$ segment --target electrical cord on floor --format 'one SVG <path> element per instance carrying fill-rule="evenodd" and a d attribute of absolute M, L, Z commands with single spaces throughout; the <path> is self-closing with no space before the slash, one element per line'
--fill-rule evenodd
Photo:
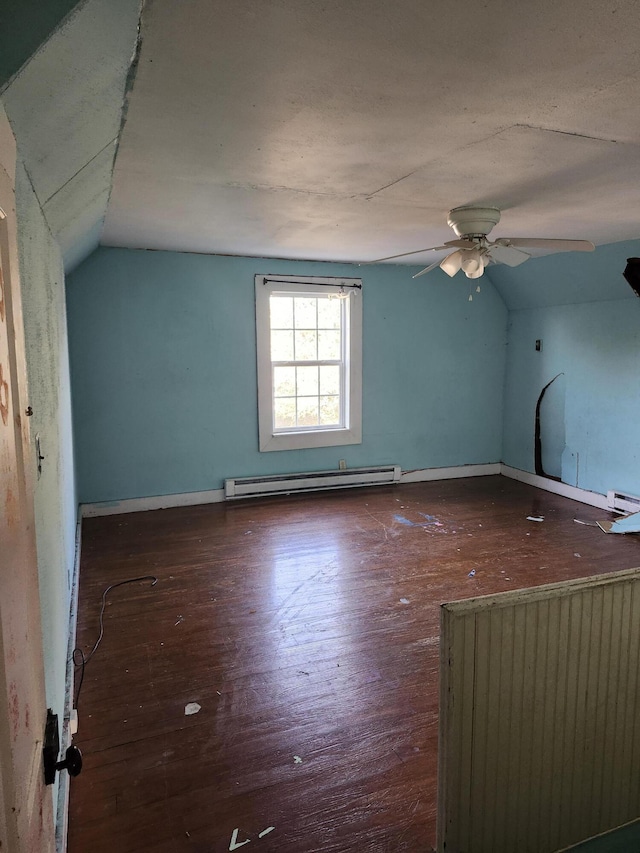
<path fill-rule="evenodd" d="M 78 686 L 76 692 L 73 707 L 77 710 L 82 686 L 84 678 L 85 667 L 90 662 L 97 650 L 104 636 L 104 613 L 106 606 L 106 599 L 109 592 L 117 587 L 132 583 L 150 580 L 152 587 L 156 585 L 158 581 L 157 577 L 150 575 L 127 579 L 110 585 L 102 592 L 102 601 L 99 619 L 99 635 L 92 649 L 86 657 L 81 648 L 77 647 L 73 650 L 72 656 L 72 660 L 76 669 L 80 669 L 80 677 Z"/>

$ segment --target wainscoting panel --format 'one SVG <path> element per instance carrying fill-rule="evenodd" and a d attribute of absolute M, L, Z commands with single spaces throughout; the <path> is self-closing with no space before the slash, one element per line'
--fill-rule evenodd
<path fill-rule="evenodd" d="M 640 689 L 639 672 L 640 624 L 640 569 L 615 573 L 442 605 L 438 851 L 451 853 L 550 853 L 630 821 L 640 815 Z"/>

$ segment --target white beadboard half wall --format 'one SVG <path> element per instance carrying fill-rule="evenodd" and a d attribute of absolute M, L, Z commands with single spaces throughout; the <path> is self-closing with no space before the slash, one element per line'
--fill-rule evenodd
<path fill-rule="evenodd" d="M 438 803 L 438 853 L 550 853 L 620 825 L 640 815 L 640 568 L 627 571 L 441 605 L 440 724 Z"/>

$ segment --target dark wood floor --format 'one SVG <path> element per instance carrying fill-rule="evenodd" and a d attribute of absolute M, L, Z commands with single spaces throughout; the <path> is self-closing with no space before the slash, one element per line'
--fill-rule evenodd
<path fill-rule="evenodd" d="M 591 522 L 608 514 L 498 476 L 176 509 L 84 520 L 78 645 L 88 651 L 96 639 L 101 592 L 108 584 L 147 573 L 158 575 L 157 586 L 139 583 L 112 590 L 106 610 L 104 640 L 87 668 L 79 705 L 80 726 L 76 741 L 84 753 L 84 772 L 72 782 L 69 853 L 180 853 L 216 853 L 236 848 L 250 838 L 249 853 L 312 853 L 428 851 L 435 840 L 439 603 L 640 565 L 640 537 L 605 535 L 599 528 L 575 523 L 574 518 Z M 202 709 L 186 717 L 185 706 L 196 701 Z M 528 515 L 544 516 L 544 522 L 529 522 Z"/>

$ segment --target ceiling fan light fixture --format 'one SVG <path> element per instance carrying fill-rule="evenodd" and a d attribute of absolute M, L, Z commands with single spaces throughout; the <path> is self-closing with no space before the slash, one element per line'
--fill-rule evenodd
<path fill-rule="evenodd" d="M 483 274 L 486 261 L 487 263 L 486 253 L 478 249 L 473 249 L 465 252 L 465 256 L 462 260 L 461 267 L 467 278 L 474 279 L 481 277 Z"/>
<path fill-rule="evenodd" d="M 476 279 L 482 277 L 485 268 L 481 265 L 478 269 L 470 271 L 465 271 L 466 277 L 470 279 Z"/>
<path fill-rule="evenodd" d="M 458 250 L 445 258 L 440 264 L 440 268 L 448 275 L 451 277 L 455 276 L 462 266 L 463 262 L 463 254 L 461 250 Z"/>

